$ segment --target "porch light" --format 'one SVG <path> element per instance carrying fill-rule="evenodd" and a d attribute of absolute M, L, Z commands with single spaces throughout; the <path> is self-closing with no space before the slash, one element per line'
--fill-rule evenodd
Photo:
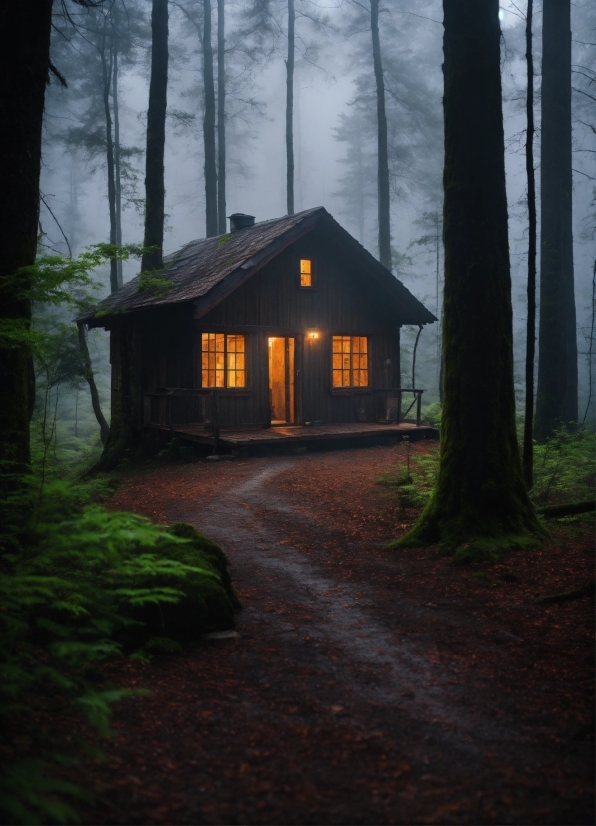
<path fill-rule="evenodd" d="M 318 339 L 320 335 L 318 330 L 308 330 L 307 332 L 307 336 L 309 340 L 313 341 Z"/>

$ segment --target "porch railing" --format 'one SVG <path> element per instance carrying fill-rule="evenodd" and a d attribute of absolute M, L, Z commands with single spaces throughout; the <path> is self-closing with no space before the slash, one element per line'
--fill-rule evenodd
<path fill-rule="evenodd" d="M 143 394 L 143 425 L 166 427 L 172 430 L 175 426 L 185 424 L 204 423 L 207 430 L 214 431 L 217 436 L 220 428 L 218 391 L 214 388 L 202 389 L 164 388 L 162 392 L 147 393 Z M 379 400 L 377 410 L 381 410 L 381 421 L 392 423 L 409 422 L 421 426 L 421 410 L 423 389 L 401 388 L 385 388 L 372 391 Z"/>
<path fill-rule="evenodd" d="M 178 425 L 196 423 L 203 423 L 210 429 L 218 427 L 218 413 L 219 407 L 216 389 L 193 390 L 181 388 L 164 388 L 163 391 L 143 394 L 143 423 L 147 426 L 158 426 L 172 428 Z"/>
<path fill-rule="evenodd" d="M 414 423 L 419 427 L 421 424 L 421 410 L 423 389 L 401 388 L 386 388 L 374 391 L 381 396 L 381 400 L 383 413 L 381 420 L 388 423 L 396 423 L 407 422 Z"/>

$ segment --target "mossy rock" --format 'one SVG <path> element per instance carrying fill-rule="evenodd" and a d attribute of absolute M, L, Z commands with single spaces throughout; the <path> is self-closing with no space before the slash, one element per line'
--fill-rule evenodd
<path fill-rule="evenodd" d="M 242 607 L 231 583 L 225 554 L 219 546 L 199 533 L 194 527 L 186 523 L 177 523 L 167 528 L 168 533 L 190 541 L 180 544 L 167 541 L 160 545 L 158 551 L 160 557 L 177 561 L 208 573 L 188 572 L 185 577 L 160 575 L 156 576 L 136 576 L 130 584 L 133 588 L 170 587 L 182 591 L 184 595 L 176 602 L 155 604 L 151 603 L 140 606 L 123 605 L 123 612 L 132 620 L 140 621 L 142 625 L 134 624 L 125 629 L 124 646 L 129 650 L 139 647 L 153 637 L 166 638 L 187 642 L 199 639 L 203 633 L 232 629 L 234 625 L 234 613 Z"/>

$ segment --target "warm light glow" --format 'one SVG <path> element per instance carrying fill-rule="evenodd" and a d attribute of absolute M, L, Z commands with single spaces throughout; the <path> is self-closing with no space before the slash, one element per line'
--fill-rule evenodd
<path fill-rule="evenodd" d="M 368 341 L 366 336 L 332 336 L 332 387 L 367 387 L 369 382 L 368 369 Z"/>
<path fill-rule="evenodd" d="M 307 335 L 310 340 L 315 340 L 319 338 L 319 333 L 318 331 L 310 330 L 312 331 L 308 331 Z"/>
<path fill-rule="evenodd" d="M 300 287 L 312 287 L 312 263 L 310 259 L 300 259 Z"/>
<path fill-rule="evenodd" d="M 243 335 L 215 333 L 202 333 L 202 387 L 246 387 L 245 351 L 245 340 Z"/>

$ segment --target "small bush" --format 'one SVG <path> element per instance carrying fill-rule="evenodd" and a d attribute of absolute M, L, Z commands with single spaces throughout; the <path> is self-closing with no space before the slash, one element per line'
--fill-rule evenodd
<path fill-rule="evenodd" d="M 552 438 L 545 443 L 534 445 L 534 482 L 531 494 L 532 499 L 538 504 L 550 503 L 555 504 L 565 502 L 587 500 L 594 497 L 596 467 L 595 462 L 596 436 L 593 432 L 586 430 L 571 432 L 562 427 L 557 430 Z"/>
<path fill-rule="evenodd" d="M 423 421 L 433 427 L 438 428 L 440 427 L 441 417 L 441 404 L 438 402 L 434 402 L 425 407 L 422 412 Z"/>

